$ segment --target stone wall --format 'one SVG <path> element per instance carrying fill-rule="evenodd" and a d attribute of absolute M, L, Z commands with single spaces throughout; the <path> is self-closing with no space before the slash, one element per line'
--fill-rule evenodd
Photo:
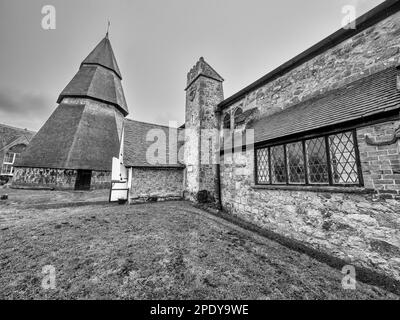
<path fill-rule="evenodd" d="M 95 190 L 96 189 L 110 189 L 111 187 L 111 172 L 107 171 L 92 171 L 91 184 L 91 189 Z"/>
<path fill-rule="evenodd" d="M 399 143 L 384 148 L 367 146 L 364 133 L 372 135 L 390 135 L 400 121 L 393 121 L 358 129 L 357 133 L 364 180 L 367 188 L 374 188 L 376 192 L 366 193 L 353 191 L 345 192 L 341 189 L 327 188 L 325 190 L 313 191 L 305 189 L 288 190 L 265 186 L 254 186 L 254 150 L 249 150 L 242 153 L 226 154 L 222 157 L 221 168 L 222 198 L 223 207 L 226 211 L 258 226 L 295 240 L 300 241 L 312 248 L 348 261 L 355 265 L 370 268 L 400 280 L 400 209 L 398 181 L 400 177 L 398 173 Z M 391 158 L 389 154 L 396 151 L 398 156 Z"/>
<path fill-rule="evenodd" d="M 185 197 L 193 201 L 197 201 L 199 191 L 207 191 L 208 202 L 217 200 L 216 189 L 217 183 L 216 178 L 215 155 L 217 150 L 216 141 L 218 138 L 218 130 L 217 119 L 215 112 L 217 106 L 224 98 L 223 93 L 222 78 L 205 62 L 203 58 L 200 59 L 187 75 L 188 87 L 186 91 L 185 132 L 185 154 L 184 158 L 187 169 L 186 176 L 186 188 Z"/>
<path fill-rule="evenodd" d="M 77 170 L 41 168 L 15 168 L 12 184 L 15 187 L 47 188 L 59 190 L 74 190 L 77 174 Z M 92 171 L 91 185 L 91 189 L 109 189 L 111 184 L 111 172 Z"/>
<path fill-rule="evenodd" d="M 314 249 L 348 261 L 352 264 L 372 269 L 400 280 L 400 175 L 400 141 L 384 146 L 375 146 L 367 144 L 366 134 L 373 141 L 386 141 L 391 139 L 400 125 L 400 121 L 396 120 L 372 125 L 357 129 L 357 136 L 364 187 L 352 192 L 333 187 L 311 189 L 306 187 L 286 188 L 254 186 L 254 150 L 249 150 L 233 155 L 226 153 L 221 160 L 221 185 L 223 207 L 228 212 L 260 227 L 270 230 L 290 239 L 300 241 Z M 237 107 L 241 107 L 244 111 L 254 109 L 257 117 L 266 116 L 295 105 L 302 101 L 318 96 L 376 72 L 398 64 L 400 56 L 400 12 L 391 16 L 264 85 L 250 93 L 224 110 L 221 119 L 229 112 L 233 122 L 233 115 Z"/>
<path fill-rule="evenodd" d="M 132 184 L 130 188 L 130 198 L 132 202 L 139 202 L 151 200 L 157 201 L 162 200 L 181 199 L 183 195 L 183 168 L 164 168 L 132 168 Z"/>

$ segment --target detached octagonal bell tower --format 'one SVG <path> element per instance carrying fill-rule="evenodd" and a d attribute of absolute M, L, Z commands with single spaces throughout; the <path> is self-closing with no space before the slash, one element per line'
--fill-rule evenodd
<path fill-rule="evenodd" d="M 194 67 L 190 71 L 187 76 L 186 101 L 185 132 L 186 193 L 188 198 L 195 201 L 216 201 L 217 197 L 216 164 L 215 154 L 217 151 L 218 128 L 217 119 L 215 113 L 217 106 L 224 99 L 223 90 L 223 78 L 201 57 Z"/>
<path fill-rule="evenodd" d="M 109 187 L 111 181 L 112 157 L 118 157 L 124 118 L 128 113 L 127 107 L 121 83 L 122 77 L 118 66 L 107 34 L 81 64 L 78 72 L 62 92 L 57 101 L 59 105 L 33 139 L 17 164 L 17 171 L 14 178 L 14 184 L 63 189 L 86 189 L 102 187 Z"/>

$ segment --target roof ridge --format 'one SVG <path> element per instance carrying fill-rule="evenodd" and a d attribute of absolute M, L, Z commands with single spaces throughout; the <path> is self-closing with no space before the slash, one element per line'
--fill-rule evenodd
<path fill-rule="evenodd" d="M 1 123 L 0 122 L 0 127 L 5 127 L 13 129 L 15 129 L 23 131 L 27 131 L 33 133 L 37 133 L 34 131 L 30 130 L 26 128 L 21 128 L 5 124 Z"/>
<path fill-rule="evenodd" d="M 153 123 L 142 121 L 126 118 L 123 120 L 128 121 L 135 122 L 144 124 L 153 125 L 161 127 L 169 128 L 174 129 L 180 130 L 180 128 L 176 128 L 165 125 L 164 125 Z"/>

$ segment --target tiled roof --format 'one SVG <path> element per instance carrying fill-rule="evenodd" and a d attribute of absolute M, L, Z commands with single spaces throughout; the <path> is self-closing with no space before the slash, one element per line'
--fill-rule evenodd
<path fill-rule="evenodd" d="M 82 104 L 60 104 L 36 135 L 32 140 L 28 147 L 22 155 L 16 166 L 23 167 L 53 168 L 62 169 L 82 169 L 104 171 L 110 171 L 112 166 L 112 157 L 118 157 L 119 151 L 119 142 L 120 142 L 114 110 L 110 109 L 105 110 L 100 106 L 86 106 Z"/>
<path fill-rule="evenodd" d="M 108 103 L 117 107 L 126 117 L 128 110 L 121 82 L 121 76 L 112 51 L 111 45 L 108 39 L 104 38 L 100 43 L 82 63 L 78 72 L 62 92 L 58 98 L 57 103 L 61 103 L 64 97 L 87 97 Z"/>
<path fill-rule="evenodd" d="M 2 124 L 0 124 L 0 150 L 1 150 L 8 145 L 9 145 L 19 138 L 25 136 L 28 141 L 29 141 L 33 138 L 32 137 L 37 133 L 32 131 L 25 129 L 18 128 Z"/>
<path fill-rule="evenodd" d="M 329 126 L 337 125 L 344 122 L 359 119 L 371 115 L 381 113 L 388 110 L 400 108 L 400 93 L 396 86 L 397 76 L 397 72 L 396 68 L 390 68 L 366 77 L 341 88 L 329 92 L 319 97 L 305 101 L 297 105 L 261 119 L 253 123 L 252 127 L 255 131 L 255 142 L 266 141 Z"/>
<path fill-rule="evenodd" d="M 164 126 L 136 121 L 128 119 L 124 119 L 124 165 L 128 167 L 174 167 L 183 168 L 183 165 L 174 161 L 173 157 L 170 156 L 169 141 L 170 137 L 169 133 L 170 129 L 177 137 L 180 131 L 181 130 Z M 147 159 L 146 154 L 150 146 L 154 144 L 154 135 L 157 135 L 157 131 L 159 135 L 164 133 L 166 140 L 166 163 L 153 163 Z M 178 152 L 183 143 L 175 141 L 173 145 L 176 146 L 176 151 Z M 153 139 L 151 141 L 147 141 L 147 137 L 150 132 L 149 139 Z M 175 159 L 178 159 L 177 154 Z"/>

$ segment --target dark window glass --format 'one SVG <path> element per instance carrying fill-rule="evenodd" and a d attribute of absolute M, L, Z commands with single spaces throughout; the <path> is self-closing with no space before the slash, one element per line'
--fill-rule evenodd
<path fill-rule="evenodd" d="M 275 184 L 281 184 L 286 183 L 286 175 L 285 156 L 284 147 L 285 146 L 281 145 L 279 146 L 275 146 L 270 148 L 271 163 L 272 179 L 272 183 Z"/>
<path fill-rule="evenodd" d="M 234 115 L 234 120 L 235 130 L 239 124 L 240 125 L 242 121 L 241 122 L 241 117 L 239 116 L 241 116 L 243 112 L 241 108 L 237 108 Z"/>
<path fill-rule="evenodd" d="M 305 170 L 304 161 L 303 142 L 297 142 L 295 143 L 291 143 L 286 146 L 287 160 L 289 179 L 289 183 L 298 184 L 305 184 Z"/>
<path fill-rule="evenodd" d="M 225 118 L 224 116 L 223 124 L 223 128 L 226 129 L 231 129 L 231 119 L 230 114 L 226 114 Z"/>

